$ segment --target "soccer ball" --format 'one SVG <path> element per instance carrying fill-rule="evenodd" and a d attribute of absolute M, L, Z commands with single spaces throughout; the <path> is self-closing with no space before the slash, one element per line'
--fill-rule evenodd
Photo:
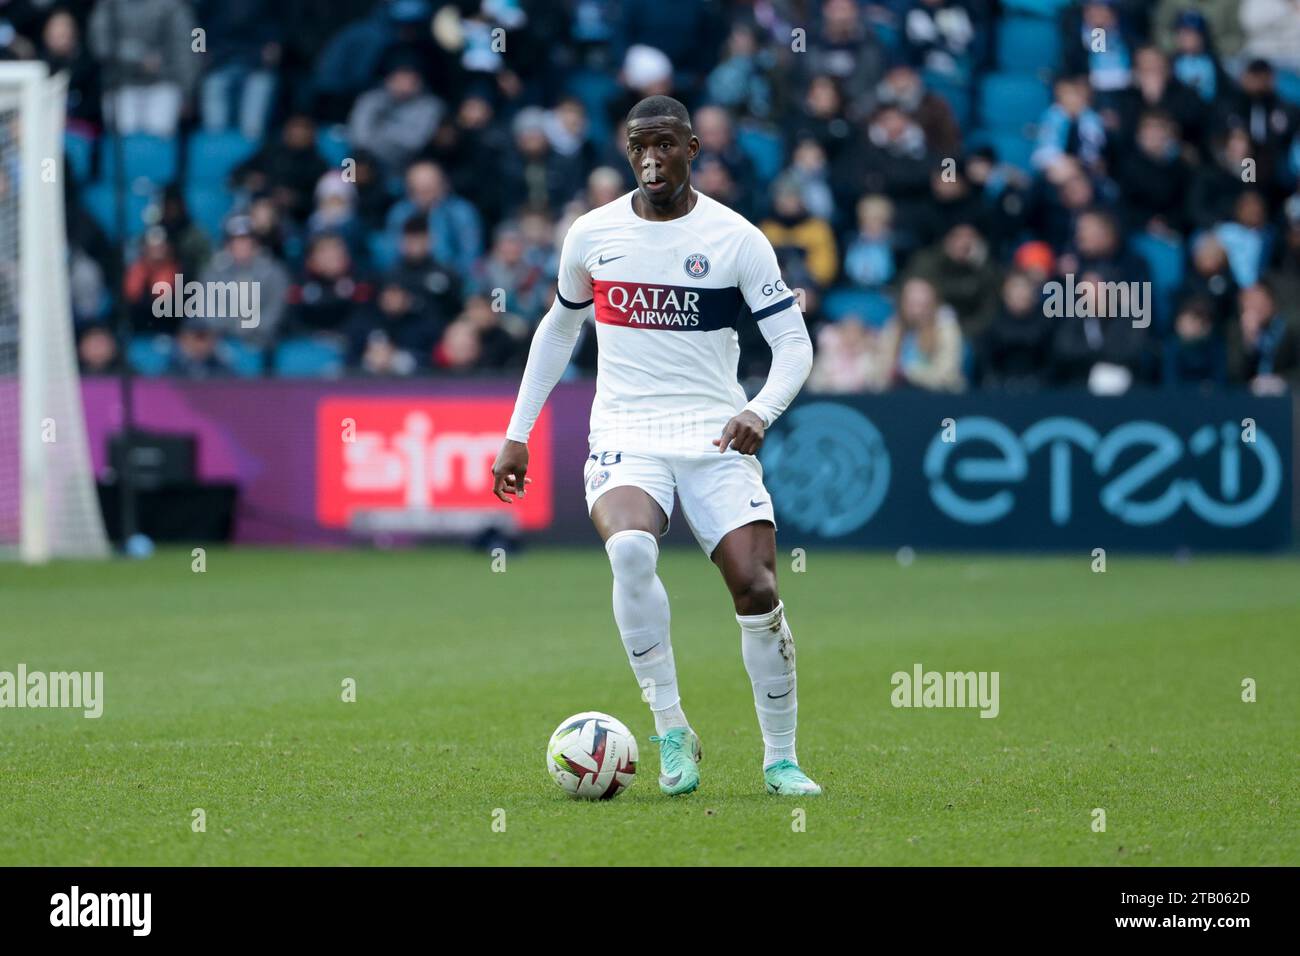
<path fill-rule="evenodd" d="M 604 713 L 591 711 L 577 714 L 564 720 L 551 736 L 547 749 L 547 769 L 557 785 L 572 797 L 586 799 L 611 799 L 633 782 L 639 757 L 636 739 L 629 729 L 620 721 Z"/>

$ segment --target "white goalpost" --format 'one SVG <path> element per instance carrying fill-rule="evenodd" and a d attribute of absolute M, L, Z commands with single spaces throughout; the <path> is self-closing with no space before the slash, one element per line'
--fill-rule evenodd
<path fill-rule="evenodd" d="M 83 411 L 71 315 L 64 211 L 63 154 L 66 79 L 50 76 L 43 62 L 0 63 L 0 555 L 38 564 L 56 557 L 102 557 L 110 553 L 97 498 Z"/>

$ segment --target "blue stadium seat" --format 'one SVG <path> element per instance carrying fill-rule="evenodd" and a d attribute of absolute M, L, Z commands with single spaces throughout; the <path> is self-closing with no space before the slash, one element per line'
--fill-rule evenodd
<path fill-rule="evenodd" d="M 315 378 L 328 377 L 338 377 L 343 372 L 343 356 L 341 350 L 323 341 L 307 338 L 287 340 L 277 348 L 274 357 L 274 366 L 276 374 L 283 377 Z"/>
<path fill-rule="evenodd" d="M 776 133 L 752 127 L 745 127 L 738 130 L 736 136 L 738 146 L 750 159 L 760 180 L 769 182 L 778 176 L 784 164 L 784 145 L 780 136 Z"/>
<path fill-rule="evenodd" d="M 1062 8 L 1067 7 L 1072 0 L 1003 0 L 1002 6 L 1006 12 L 1014 11 L 1021 13 L 1040 17 L 1055 18 Z"/>
<path fill-rule="evenodd" d="M 219 355 L 234 371 L 239 377 L 256 377 L 262 374 L 264 363 L 263 351 L 234 336 L 227 336 L 221 340 L 218 346 Z"/>
<path fill-rule="evenodd" d="M 102 182 L 88 185 L 82 194 L 82 204 L 104 231 L 110 239 L 118 238 L 114 190 L 111 184 Z M 151 189 L 128 188 L 126 195 L 126 231 L 128 239 L 133 239 L 142 234 L 146 227 L 145 214 L 154 198 Z"/>
<path fill-rule="evenodd" d="M 256 151 L 257 144 L 235 131 L 212 132 L 198 131 L 191 135 L 188 141 L 187 172 L 186 179 L 189 184 L 224 185 L 231 171 Z"/>
<path fill-rule="evenodd" d="M 1019 168 L 1027 172 L 1032 172 L 1031 159 L 1034 147 L 1034 142 L 1017 131 L 980 129 L 973 132 L 968 139 L 968 146 L 972 148 L 983 146 L 991 146 L 1000 161 Z"/>
<path fill-rule="evenodd" d="M 1300 74 L 1295 73 L 1284 70 L 1277 70 L 1275 73 L 1277 94 L 1281 99 L 1296 106 L 1300 106 Z"/>
<path fill-rule="evenodd" d="M 1129 244 L 1132 251 L 1143 259 L 1150 270 L 1154 303 L 1154 327 L 1161 332 L 1169 327 L 1173 319 L 1173 304 L 1178 291 L 1182 287 L 1184 268 L 1184 249 L 1181 241 L 1171 241 L 1145 232 L 1132 237 Z"/>
<path fill-rule="evenodd" d="M 978 100 L 978 117 L 980 126 L 987 129 L 1024 131 L 1026 127 L 1038 122 L 1050 104 L 1052 98 L 1047 85 L 1035 76 L 1013 73 L 992 73 L 985 76 L 980 85 Z"/>
<path fill-rule="evenodd" d="M 143 134 L 132 134 L 122 137 L 122 149 L 125 172 L 128 182 L 143 178 L 157 185 L 167 185 L 174 181 L 177 175 L 178 155 L 176 139 L 166 139 Z M 116 151 L 113 137 L 102 137 L 100 145 L 101 181 L 112 183 L 116 171 Z"/>
<path fill-rule="evenodd" d="M 158 376 L 165 372 L 169 363 L 172 349 L 172 339 L 164 335 L 140 335 L 132 338 L 127 349 L 128 361 L 135 372 L 147 376 Z"/>
<path fill-rule="evenodd" d="M 885 324 L 894 311 L 894 303 L 889 296 L 879 292 L 854 288 L 840 288 L 827 293 L 823 303 L 823 309 L 830 320 L 837 321 L 854 314 L 868 325 L 879 328 Z"/>
<path fill-rule="evenodd" d="M 224 221 L 233 206 L 234 196 L 224 185 L 213 184 L 211 185 L 190 185 L 185 190 L 185 200 L 192 219 L 215 241 L 221 242 Z"/>
<path fill-rule="evenodd" d="M 90 181 L 92 173 L 94 142 L 91 138 L 76 132 L 67 131 L 64 138 L 67 164 L 71 174 L 75 181 L 83 183 Z"/>
<path fill-rule="evenodd" d="M 1013 16 L 1000 21 L 997 28 L 997 62 L 999 70 L 1039 74 L 1055 72 L 1058 68 L 1061 56 L 1060 35 L 1056 24 L 1051 21 L 1033 17 L 1019 17 Z"/>
<path fill-rule="evenodd" d="M 342 126 L 323 127 L 317 132 L 316 144 L 318 153 L 328 165 L 336 168 L 340 167 L 343 160 L 349 156 L 351 149 Z"/>

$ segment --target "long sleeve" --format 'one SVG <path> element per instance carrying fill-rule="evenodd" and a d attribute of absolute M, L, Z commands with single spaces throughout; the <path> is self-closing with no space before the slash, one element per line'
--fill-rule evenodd
<path fill-rule="evenodd" d="M 762 389 L 744 408 L 757 414 L 768 427 L 791 403 L 809 376 L 813 362 L 813 350 L 801 311 L 794 303 L 775 315 L 758 322 L 759 328 L 772 350 L 773 357 L 768 376 Z"/>
<path fill-rule="evenodd" d="M 591 307 L 589 303 L 577 309 L 566 308 L 558 295 L 556 301 L 540 323 L 533 338 L 515 406 L 506 434 L 509 440 L 526 443 L 534 425 L 548 396 L 565 371 L 586 315 Z"/>

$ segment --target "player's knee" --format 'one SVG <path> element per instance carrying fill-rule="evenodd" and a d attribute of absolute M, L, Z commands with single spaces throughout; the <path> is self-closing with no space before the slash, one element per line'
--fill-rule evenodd
<path fill-rule="evenodd" d="M 614 575 L 617 579 L 633 585 L 650 580 L 655 575 L 658 553 L 658 545 L 655 537 L 648 532 L 637 530 L 616 532 L 606 542 L 606 549 Z"/>
<path fill-rule="evenodd" d="M 775 608 L 778 602 L 777 584 L 774 572 L 766 568 L 759 568 L 733 591 L 733 598 L 737 614 L 747 616 L 767 613 Z"/>

